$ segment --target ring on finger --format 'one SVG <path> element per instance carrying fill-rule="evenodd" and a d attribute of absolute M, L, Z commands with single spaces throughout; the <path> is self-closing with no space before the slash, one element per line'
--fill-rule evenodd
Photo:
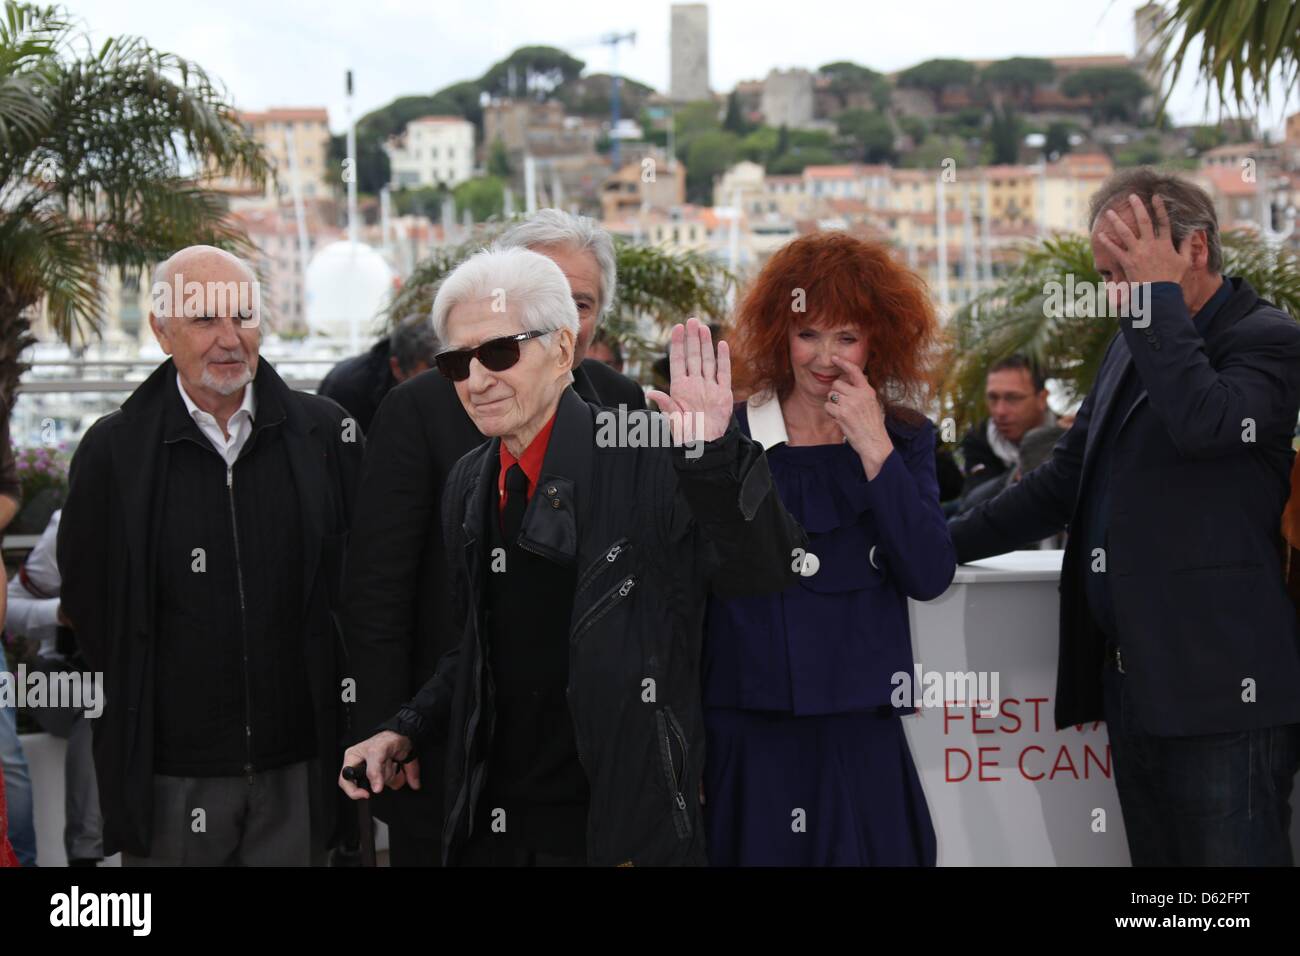
<path fill-rule="evenodd" d="M 840 397 L 838 393 L 832 390 L 829 394 L 829 399 L 832 403 L 837 404 L 839 403 Z"/>

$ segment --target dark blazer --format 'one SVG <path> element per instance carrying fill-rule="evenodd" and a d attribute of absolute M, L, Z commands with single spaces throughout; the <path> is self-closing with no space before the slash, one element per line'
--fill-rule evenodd
<path fill-rule="evenodd" d="M 362 739 L 388 718 L 432 676 L 440 657 L 461 639 L 448 614 L 449 582 L 439 509 L 444 483 L 456 461 L 485 441 L 465 412 L 452 383 L 434 370 L 416 376 L 393 389 L 381 405 L 368 436 L 357 516 L 350 541 L 345 626 L 351 672 L 357 678 L 357 698 L 353 707 L 355 738 Z M 375 799 L 375 815 L 427 838 L 441 835 L 441 775 L 445 757 L 441 741 L 434 741 L 421 750 L 422 789 L 386 791 Z M 585 360 L 575 372 L 574 389 L 582 399 L 597 404 L 645 408 L 644 394 L 637 383 L 595 360 Z"/>
<path fill-rule="evenodd" d="M 397 383 L 390 369 L 390 345 L 386 335 L 364 353 L 344 359 L 331 368 L 319 385 L 316 392 L 335 401 L 351 414 L 364 432 L 369 433 L 375 412 L 385 396 Z"/>
<path fill-rule="evenodd" d="M 153 739 L 155 690 L 153 610 L 155 533 L 151 529 L 154 483 L 159 464 L 166 400 L 177 398 L 174 365 L 169 358 L 118 409 L 95 422 L 82 439 L 71 462 L 69 490 L 59 528 L 57 550 L 62 583 L 61 599 L 89 667 L 104 674 L 104 712 L 93 724 L 95 762 L 104 824 L 105 856 L 123 850 L 142 857 L 150 854 L 153 810 Z M 282 503 L 300 510 L 304 554 L 302 631 L 321 765 L 322 824 L 332 844 L 341 819 L 336 774 L 328 771 L 341 762 L 346 713 L 341 700 L 344 662 L 341 636 L 336 628 L 346 536 L 363 455 L 363 438 L 343 431 L 344 410 L 331 400 L 289 389 L 267 360 L 260 359 L 255 381 L 259 396 L 273 390 L 284 413 L 284 440 L 290 459 L 297 500 Z"/>
<path fill-rule="evenodd" d="M 1154 283 L 1150 327 L 1141 330 L 1123 318 L 1100 367 L 1096 383 L 1048 463 L 950 526 L 961 562 L 1012 550 L 1018 542 L 1041 539 L 1079 521 L 1094 489 L 1098 437 L 1105 432 L 1113 443 L 1106 568 L 1137 719 L 1150 734 L 1175 736 L 1235 731 L 1300 721 L 1300 647 L 1296 617 L 1284 589 L 1279 530 L 1293 456 L 1291 442 L 1300 403 L 1300 326 L 1239 279 L 1231 279 L 1232 294 L 1199 335 L 1174 283 Z M 1103 719 L 1101 682 L 1104 642 L 1085 597 L 1083 573 L 1094 564 L 1080 533 L 1070 535 L 1061 578 L 1059 671 L 1055 714 L 1057 727 Z M 1129 368 L 1138 376 L 1140 391 L 1130 408 L 1116 408 L 1111 398 Z M 1253 681 L 1254 702 L 1244 702 L 1245 689 Z"/>
<path fill-rule="evenodd" d="M 964 478 L 959 497 L 963 500 L 976 488 L 994 479 L 1007 474 L 1011 470 L 994 451 L 987 438 L 987 430 L 989 418 L 981 420 L 966 433 L 960 444 L 963 461 L 963 474 Z"/>

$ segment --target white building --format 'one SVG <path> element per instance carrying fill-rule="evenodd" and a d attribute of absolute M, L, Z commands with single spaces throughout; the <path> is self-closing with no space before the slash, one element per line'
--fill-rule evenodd
<path fill-rule="evenodd" d="M 454 187 L 472 177 L 474 162 L 474 125 L 463 118 L 450 116 L 427 116 L 408 123 L 403 133 L 388 140 L 384 147 L 390 161 L 390 185 L 395 188 L 444 185 Z"/>

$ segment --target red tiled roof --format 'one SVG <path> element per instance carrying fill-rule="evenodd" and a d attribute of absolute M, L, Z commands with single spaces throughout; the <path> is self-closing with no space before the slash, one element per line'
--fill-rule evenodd
<path fill-rule="evenodd" d="M 1251 197 L 1257 194 L 1257 185 L 1252 182 L 1245 182 L 1242 176 L 1242 170 L 1228 166 L 1203 166 L 1198 172 L 1200 176 L 1209 181 L 1213 188 L 1223 195 L 1229 197 Z"/>
<path fill-rule="evenodd" d="M 328 123 L 328 111 L 324 108 L 296 107 L 274 107 L 268 110 L 260 112 L 242 112 L 238 114 L 241 121 L 252 124 L 270 122 L 314 122 Z"/>

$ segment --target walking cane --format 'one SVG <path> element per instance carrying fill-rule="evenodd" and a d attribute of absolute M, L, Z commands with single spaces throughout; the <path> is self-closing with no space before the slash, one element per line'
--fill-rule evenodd
<path fill-rule="evenodd" d="M 356 801 L 358 814 L 360 842 L 361 863 L 362 867 L 377 867 L 370 798 Z M 370 793 L 370 785 L 366 775 L 366 763 L 364 759 L 360 764 L 353 766 L 344 766 L 342 773 L 343 777 Z"/>

